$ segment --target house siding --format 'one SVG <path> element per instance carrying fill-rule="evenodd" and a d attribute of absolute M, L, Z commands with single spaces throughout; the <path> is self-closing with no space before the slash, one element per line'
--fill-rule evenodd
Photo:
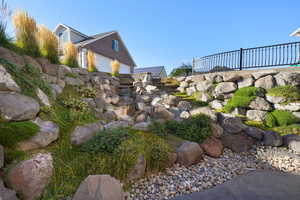
<path fill-rule="evenodd" d="M 108 58 L 99 54 L 95 53 L 95 57 L 96 65 L 98 71 L 111 73 L 111 62 L 113 59 Z M 130 66 L 123 63 L 120 63 L 120 73 L 123 74 L 129 74 L 132 72 L 130 71 L 131 67 Z"/>

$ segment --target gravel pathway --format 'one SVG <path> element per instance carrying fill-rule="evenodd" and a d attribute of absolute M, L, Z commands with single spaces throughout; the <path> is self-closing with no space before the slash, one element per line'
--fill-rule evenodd
<path fill-rule="evenodd" d="M 202 191 L 223 183 L 234 178 L 239 175 L 245 174 L 252 171 L 259 170 L 278 170 L 300 174 L 300 156 L 294 154 L 283 148 L 274 148 L 258 147 L 247 153 L 233 153 L 230 149 L 225 149 L 223 155 L 217 159 L 205 156 L 203 161 L 188 168 L 176 165 L 172 168 L 166 170 L 165 172 L 149 176 L 143 179 L 136 181 L 133 185 L 128 199 L 133 200 L 166 200 L 179 195 L 189 194 L 189 193 Z"/>

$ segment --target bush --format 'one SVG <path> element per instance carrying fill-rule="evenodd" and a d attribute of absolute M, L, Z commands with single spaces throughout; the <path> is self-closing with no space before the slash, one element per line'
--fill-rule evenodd
<path fill-rule="evenodd" d="M 198 115 L 187 119 L 185 119 L 179 122 L 174 120 L 167 121 L 165 124 L 154 123 L 154 124 L 150 126 L 151 130 L 152 131 L 156 134 L 160 136 L 166 136 L 170 134 L 174 135 L 186 140 L 193 141 L 200 143 L 205 139 L 211 135 L 211 133 L 210 120 L 208 116 L 204 115 Z"/>
<path fill-rule="evenodd" d="M 40 56 L 38 43 L 37 38 L 37 31 L 38 31 L 37 27 L 36 22 L 27 12 L 23 11 L 17 11 L 13 16 L 13 23 L 15 27 L 16 33 L 16 46 L 20 48 L 24 51 L 24 53 L 31 56 L 36 57 Z"/>
<path fill-rule="evenodd" d="M 277 124 L 276 119 L 272 113 L 268 113 L 265 119 L 265 124 L 266 126 L 271 128 L 276 126 Z"/>
<path fill-rule="evenodd" d="M 245 88 L 241 88 L 237 90 L 234 94 L 236 96 L 245 96 L 249 97 L 254 96 L 258 96 L 260 94 L 264 93 L 264 89 L 255 87 L 243 87 Z"/>
<path fill-rule="evenodd" d="M 271 127 L 271 128 L 277 126 L 285 126 L 296 123 L 297 121 L 296 117 L 290 112 L 289 111 L 279 110 L 275 110 L 272 112 L 268 113 L 268 114 L 265 121 L 266 126 Z"/>
<path fill-rule="evenodd" d="M 29 139 L 35 135 L 39 130 L 39 126 L 34 123 L 29 121 L 24 121 L 26 122 L 11 122 L 3 123 L 5 122 L 0 123 L 0 144 L 6 147 L 15 147 L 16 144 L 21 141 Z"/>
<path fill-rule="evenodd" d="M 183 63 L 180 67 L 173 69 L 171 73 L 170 72 L 170 76 L 174 77 L 177 76 L 187 76 L 192 74 L 192 65 Z"/>
<path fill-rule="evenodd" d="M 91 72 L 96 72 L 97 70 L 96 65 L 95 56 L 94 54 L 90 49 L 87 54 L 88 66 L 88 71 Z"/>
<path fill-rule="evenodd" d="M 57 38 L 52 31 L 47 28 L 44 26 L 39 26 L 38 29 L 38 39 L 40 52 L 42 56 L 46 58 L 51 62 L 55 64 L 58 64 L 59 62 L 58 49 L 58 42 Z"/>
<path fill-rule="evenodd" d="M 82 97 L 89 98 L 95 98 L 96 96 L 96 90 L 94 88 L 86 87 L 82 87 L 81 89 L 80 87 L 78 91 Z"/>
<path fill-rule="evenodd" d="M 116 60 L 115 60 L 111 62 L 111 67 L 112 73 L 111 71 L 112 76 L 118 76 L 119 74 L 120 67 L 120 63 Z"/>
<path fill-rule="evenodd" d="M 64 51 L 64 56 L 62 64 L 63 62 L 63 64 L 73 68 L 75 68 L 79 67 L 79 65 L 77 61 L 77 50 L 74 44 L 70 42 L 69 42 L 65 44 Z"/>
<path fill-rule="evenodd" d="M 280 86 L 272 88 L 268 90 L 267 89 L 267 94 L 271 96 L 275 96 L 284 97 L 286 98 L 286 102 L 291 102 L 296 101 L 300 99 L 300 92 L 298 87 L 290 85 L 285 85 L 287 86 Z"/>

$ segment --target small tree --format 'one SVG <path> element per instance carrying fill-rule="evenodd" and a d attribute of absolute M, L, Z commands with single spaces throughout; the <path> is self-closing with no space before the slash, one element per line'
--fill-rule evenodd
<path fill-rule="evenodd" d="M 170 76 L 187 76 L 191 74 L 192 72 L 192 66 L 191 64 L 187 64 L 183 63 L 182 65 L 177 68 L 173 69 L 171 73 L 170 72 Z"/>
<path fill-rule="evenodd" d="M 64 64 L 71 67 L 76 68 L 79 66 L 77 60 L 77 49 L 73 43 L 69 42 L 65 44 L 64 49 L 64 53 L 63 64 Z"/>
<path fill-rule="evenodd" d="M 16 12 L 15 12 L 12 19 L 13 19 L 13 23 L 15 27 L 16 33 L 16 46 L 19 47 L 27 54 L 35 57 L 40 56 L 39 51 L 39 49 L 37 39 L 37 33 L 38 29 L 36 23 L 36 22 L 27 12 L 23 11 L 18 11 Z"/>
<path fill-rule="evenodd" d="M 94 53 L 90 50 L 89 49 L 87 54 L 88 66 L 88 70 L 89 72 L 93 72 L 97 71 L 95 63 L 95 57 Z"/>
<path fill-rule="evenodd" d="M 112 60 L 114 61 L 111 61 L 111 66 L 112 74 L 111 72 L 112 76 L 118 76 L 119 74 L 120 67 L 120 63 L 116 60 Z"/>
<path fill-rule="evenodd" d="M 7 24 L 7 20 L 11 15 L 12 12 L 11 11 L 8 7 L 7 3 L 3 0 L 1 1 L 0 10 L 0 45 L 6 47 L 6 48 L 10 47 L 10 46 L 12 39 L 7 35 L 6 30 Z"/>
<path fill-rule="evenodd" d="M 40 51 L 41 55 L 48 59 L 51 62 L 55 64 L 59 63 L 58 50 L 58 40 L 56 36 L 54 35 L 52 31 L 45 27 L 45 26 L 42 25 L 38 27 L 38 39 Z"/>

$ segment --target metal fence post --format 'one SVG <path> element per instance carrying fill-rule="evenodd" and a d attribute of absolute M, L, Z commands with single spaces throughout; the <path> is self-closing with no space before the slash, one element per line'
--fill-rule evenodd
<path fill-rule="evenodd" d="M 194 75 L 194 72 L 195 68 L 194 70 L 195 66 L 195 60 L 193 56 L 192 63 L 192 75 Z"/>
<path fill-rule="evenodd" d="M 239 66 L 240 70 L 242 70 L 243 60 L 243 48 L 240 48 L 240 61 L 239 65 L 241 66 Z"/>

